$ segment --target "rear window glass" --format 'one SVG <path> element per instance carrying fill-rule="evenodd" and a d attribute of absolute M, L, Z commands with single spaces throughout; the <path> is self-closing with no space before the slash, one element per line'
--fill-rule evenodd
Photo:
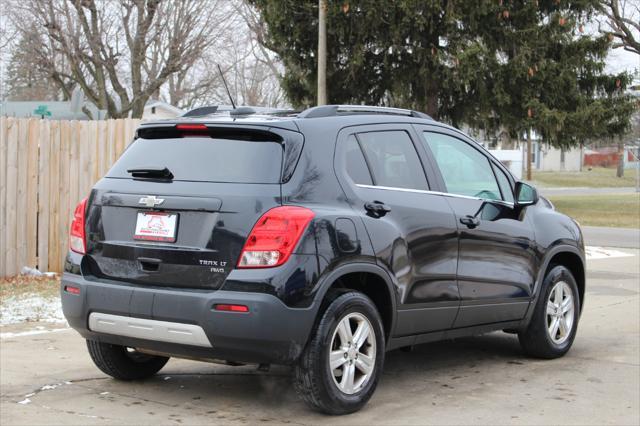
<path fill-rule="evenodd" d="M 249 141 L 201 137 L 186 137 L 171 139 L 138 139 L 130 145 L 108 173 L 106 177 L 123 178 L 132 178 L 127 169 L 142 167 L 167 167 L 174 176 L 173 180 L 242 183 L 281 183 L 283 148 L 280 143 L 263 141 Z"/>

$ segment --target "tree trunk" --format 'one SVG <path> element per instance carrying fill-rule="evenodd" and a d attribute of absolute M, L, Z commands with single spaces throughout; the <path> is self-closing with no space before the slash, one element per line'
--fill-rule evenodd
<path fill-rule="evenodd" d="M 145 97 L 141 96 L 136 98 L 133 102 L 133 106 L 131 110 L 131 118 L 142 118 L 144 111 L 144 107 L 148 98 L 149 97 Z"/>
<path fill-rule="evenodd" d="M 532 151 L 531 132 L 531 128 L 527 129 L 527 148 L 526 163 L 527 161 L 526 168 L 526 172 L 527 180 L 530 181 L 532 180 Z"/>
<path fill-rule="evenodd" d="M 621 140 L 618 144 L 618 151 L 619 157 L 616 176 L 620 178 L 624 176 L 624 156 L 625 152 L 624 148 L 624 144 Z"/>

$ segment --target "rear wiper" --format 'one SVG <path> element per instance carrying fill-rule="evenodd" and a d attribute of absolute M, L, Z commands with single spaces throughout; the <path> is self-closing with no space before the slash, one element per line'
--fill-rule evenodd
<path fill-rule="evenodd" d="M 174 176 L 172 172 L 166 167 L 153 167 L 146 166 L 142 167 L 135 167 L 127 169 L 127 172 L 131 174 L 132 176 L 137 178 L 162 179 L 166 179 L 171 180 Z"/>

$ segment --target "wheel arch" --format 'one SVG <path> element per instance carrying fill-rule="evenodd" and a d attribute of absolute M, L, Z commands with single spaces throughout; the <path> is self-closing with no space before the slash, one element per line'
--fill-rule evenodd
<path fill-rule="evenodd" d="M 318 307 L 316 315 L 316 323 L 322 314 L 329 291 L 333 289 L 344 290 L 356 290 L 368 296 L 376 306 L 382 319 L 386 340 L 388 341 L 392 334 L 396 323 L 396 298 L 393 283 L 387 272 L 378 265 L 371 263 L 349 263 L 341 266 L 333 270 L 323 279 L 315 298 Z"/>
<path fill-rule="evenodd" d="M 559 265 L 563 266 L 570 270 L 576 282 L 578 289 L 580 304 L 580 312 L 584 304 L 585 288 L 585 267 L 582 258 L 577 254 L 570 251 L 562 251 L 553 255 L 547 264 L 544 275 L 545 277 L 554 266 Z"/>
<path fill-rule="evenodd" d="M 586 289 L 586 270 L 584 256 L 584 252 L 577 247 L 569 245 L 563 244 L 549 249 L 541 263 L 535 285 L 532 300 L 523 324 L 526 327 L 529 323 L 533 314 L 533 308 L 537 302 L 543 282 L 547 274 L 553 266 L 560 265 L 568 268 L 572 273 L 576 281 L 578 288 L 581 312 L 584 304 Z"/>

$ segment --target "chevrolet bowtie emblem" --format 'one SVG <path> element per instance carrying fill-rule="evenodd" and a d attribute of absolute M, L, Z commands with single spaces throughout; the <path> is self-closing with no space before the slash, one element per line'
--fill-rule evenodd
<path fill-rule="evenodd" d="M 156 198 L 156 197 L 152 195 L 140 198 L 139 203 L 139 204 L 143 204 L 148 207 L 153 207 L 162 204 L 165 200 L 161 198 Z"/>

